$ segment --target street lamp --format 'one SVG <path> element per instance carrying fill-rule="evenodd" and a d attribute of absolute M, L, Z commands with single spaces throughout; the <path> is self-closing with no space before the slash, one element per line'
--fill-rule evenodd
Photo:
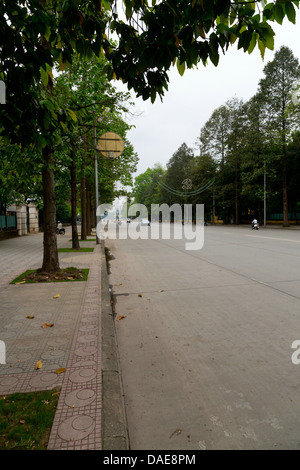
<path fill-rule="evenodd" d="M 95 166 L 95 206 L 96 214 L 95 212 L 96 218 L 96 244 L 100 244 L 100 240 L 99 240 L 97 228 L 99 220 L 98 221 L 99 216 L 97 214 L 97 209 L 99 205 L 99 199 L 98 180 L 98 168 L 97 149 L 97 142 L 96 131 L 96 127 L 94 124 L 94 136 Z M 102 118 L 98 118 L 98 121 L 101 122 Z"/>
<path fill-rule="evenodd" d="M 267 194 L 266 183 L 266 159 L 264 156 L 264 227 L 266 227 L 266 198 Z"/>
<path fill-rule="evenodd" d="M 100 244 L 100 241 L 97 228 L 100 221 L 100 214 L 98 214 L 99 200 L 98 177 L 98 165 L 97 152 L 99 151 L 103 156 L 107 158 L 112 159 L 116 158 L 121 155 L 124 149 L 124 143 L 121 137 L 117 134 L 113 132 L 108 132 L 103 134 L 97 142 L 96 130 L 96 126 L 94 124 L 94 138 L 95 160 L 95 196 L 96 228 L 96 244 Z M 98 118 L 98 122 L 102 122 L 102 117 Z"/>

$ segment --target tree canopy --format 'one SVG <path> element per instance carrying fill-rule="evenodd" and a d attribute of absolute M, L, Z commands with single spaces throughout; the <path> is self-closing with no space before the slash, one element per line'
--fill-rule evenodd
<path fill-rule="evenodd" d="M 151 3 L 143 0 L 124 0 L 125 7 L 126 21 L 121 21 L 117 10 L 112 14 L 111 30 L 117 34 L 119 43 L 114 47 L 110 47 L 106 52 L 112 66 L 112 72 L 128 84 L 129 88 L 133 88 L 139 96 L 154 101 L 157 94 L 162 95 L 167 88 L 168 78 L 167 73 L 171 66 L 176 64 L 180 75 L 184 73 L 185 68 L 191 68 L 201 62 L 205 65 L 209 59 L 217 67 L 220 54 L 224 54 L 233 43 L 237 42 L 238 49 L 251 53 L 257 44 L 263 58 L 266 48 L 273 49 L 274 45 L 274 32 L 271 26 L 273 20 L 280 24 L 286 15 L 290 21 L 295 22 L 295 6 L 299 6 L 299 1 L 277 1 L 271 2 L 250 0 L 246 1 L 236 0 L 194 0 L 190 1 L 174 0 L 152 1 Z"/>
<path fill-rule="evenodd" d="M 264 78 L 260 80 L 257 93 L 246 102 L 234 97 L 213 111 L 210 117 L 203 126 L 196 141 L 200 153 L 195 157 L 193 150 L 182 144 L 169 160 L 159 179 L 155 179 L 153 170 L 149 169 L 135 179 L 134 193 L 136 202 L 144 203 L 143 195 L 147 194 L 147 201 L 151 200 L 151 192 L 156 203 L 188 203 L 193 204 L 204 203 L 206 216 L 215 222 L 215 214 L 224 221 L 238 223 L 247 221 L 255 214 L 260 221 L 269 214 L 275 214 L 281 217 L 284 225 L 288 225 L 291 219 L 298 221 L 300 212 L 299 185 L 300 156 L 299 151 L 300 110 L 299 105 L 293 103 L 293 90 L 300 77 L 299 61 L 288 47 L 282 46 L 275 54 L 273 60 L 265 65 Z"/>
<path fill-rule="evenodd" d="M 94 55 L 107 57 L 107 77 L 120 79 L 139 96 L 154 101 L 158 95 L 162 97 L 168 86 L 168 70 L 176 64 L 181 75 L 186 68 L 192 68 L 200 62 L 205 64 L 210 61 L 217 67 L 220 55 L 225 53 L 236 42 L 238 49 L 251 53 L 257 44 L 263 57 L 266 48 L 274 49 L 274 32 L 271 26 L 272 22 L 281 23 L 286 16 L 294 24 L 296 15 L 295 7 L 299 7 L 299 1 L 235 0 L 161 0 L 123 0 L 120 7 L 116 0 L 3 0 L 0 5 L 0 79 L 6 83 L 6 105 L 0 107 L 0 134 L 22 145 L 33 143 L 41 148 L 51 143 L 52 131 L 75 116 L 67 107 L 61 107 L 50 93 L 54 66 L 58 64 L 61 71 L 72 64 L 75 56 L 90 58 Z M 48 91 L 41 101 L 38 95 L 41 87 Z"/>
<path fill-rule="evenodd" d="M 299 7 L 299 1 L 233 0 L 161 0 L 122 0 L 124 11 L 115 0 L 3 0 L 0 7 L 0 35 L 1 51 L 2 77 L 7 84 L 9 97 L 14 89 L 14 96 L 19 95 L 19 100 L 25 100 L 29 85 L 41 75 L 44 84 L 51 78 L 51 69 L 56 61 L 62 69 L 72 63 L 74 51 L 83 56 L 106 55 L 110 63 L 109 74 L 120 78 L 145 99 L 150 98 L 154 100 L 157 94 L 162 95 L 167 86 L 168 79 L 167 72 L 175 62 L 180 73 L 184 72 L 185 67 L 190 68 L 201 62 L 205 65 L 209 59 L 216 66 L 221 55 L 237 40 L 237 47 L 243 51 L 251 53 L 257 44 L 263 57 L 265 48 L 274 49 L 274 32 L 271 25 L 274 21 L 281 24 L 285 16 L 294 24 L 296 15 L 295 6 Z"/>

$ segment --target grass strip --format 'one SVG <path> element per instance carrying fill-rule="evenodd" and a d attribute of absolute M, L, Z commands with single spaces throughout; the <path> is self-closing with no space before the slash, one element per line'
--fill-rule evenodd
<path fill-rule="evenodd" d="M 82 240 L 84 239 L 79 239 L 79 242 L 85 242 L 96 241 L 96 238 L 91 238 L 93 239 L 86 239 Z M 71 242 L 72 242 L 72 239 L 68 240 Z"/>
<path fill-rule="evenodd" d="M 87 281 L 89 272 L 89 269 L 81 269 L 73 267 L 68 267 L 70 268 L 60 269 L 59 271 L 52 273 L 44 273 L 41 269 L 33 270 L 28 270 L 14 279 L 10 284 L 25 284 L 29 283 L 52 282 L 64 282 L 83 281 Z"/>
<path fill-rule="evenodd" d="M 46 450 L 56 409 L 59 396 L 59 391 L 54 389 L 53 390 L 27 393 L 16 393 L 4 396 L 0 396 L 0 450 Z"/>
<path fill-rule="evenodd" d="M 81 252 L 93 252 L 94 250 L 94 248 L 81 248 L 77 250 L 78 249 L 66 248 L 58 248 L 57 252 L 72 252 L 76 253 Z"/>

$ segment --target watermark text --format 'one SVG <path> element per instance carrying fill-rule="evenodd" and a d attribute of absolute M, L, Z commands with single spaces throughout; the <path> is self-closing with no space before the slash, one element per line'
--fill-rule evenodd
<path fill-rule="evenodd" d="M 121 210 L 115 210 L 110 204 L 102 204 L 98 206 L 96 214 L 97 216 L 97 235 L 99 239 L 103 238 L 116 239 L 130 239 L 134 240 L 143 239 L 181 239 L 185 241 L 185 250 L 200 250 L 204 244 L 204 204 L 198 204 L 194 206 L 190 204 L 174 204 L 170 206 L 166 204 L 152 204 L 150 216 L 146 206 L 142 204 L 133 204 L 127 208 L 127 200 L 122 206 Z M 127 227 L 124 231 L 124 223 Z M 123 225 L 123 229 L 119 226 Z"/>
<path fill-rule="evenodd" d="M 4 342 L 0 340 L 0 364 L 6 364 L 6 346 Z"/>

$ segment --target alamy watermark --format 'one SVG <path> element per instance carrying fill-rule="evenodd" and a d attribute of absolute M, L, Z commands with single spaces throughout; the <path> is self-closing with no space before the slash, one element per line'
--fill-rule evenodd
<path fill-rule="evenodd" d="M 0 364 L 6 364 L 6 346 L 4 342 L 0 340 Z"/>
<path fill-rule="evenodd" d="M 0 80 L 0 104 L 5 104 L 6 102 L 6 86 L 4 82 Z"/>
<path fill-rule="evenodd" d="M 126 201 L 120 210 L 116 210 L 109 204 L 102 204 L 98 206 L 96 214 L 97 216 L 97 235 L 99 239 L 103 238 L 118 239 L 130 239 L 134 240 L 143 239 L 172 239 L 184 239 L 186 250 L 200 250 L 204 244 L 204 204 L 198 204 L 194 205 L 188 204 L 181 205 L 177 203 L 170 206 L 167 204 L 151 204 L 151 214 L 149 214 L 146 206 L 142 204 L 132 204 L 129 208 Z M 121 228 L 125 221 L 126 226 L 126 230 Z"/>
<path fill-rule="evenodd" d="M 300 363 L 300 340 L 294 340 L 291 346 L 292 349 L 296 349 L 296 351 L 294 351 L 291 357 L 292 363 L 295 365 L 299 365 Z"/>

